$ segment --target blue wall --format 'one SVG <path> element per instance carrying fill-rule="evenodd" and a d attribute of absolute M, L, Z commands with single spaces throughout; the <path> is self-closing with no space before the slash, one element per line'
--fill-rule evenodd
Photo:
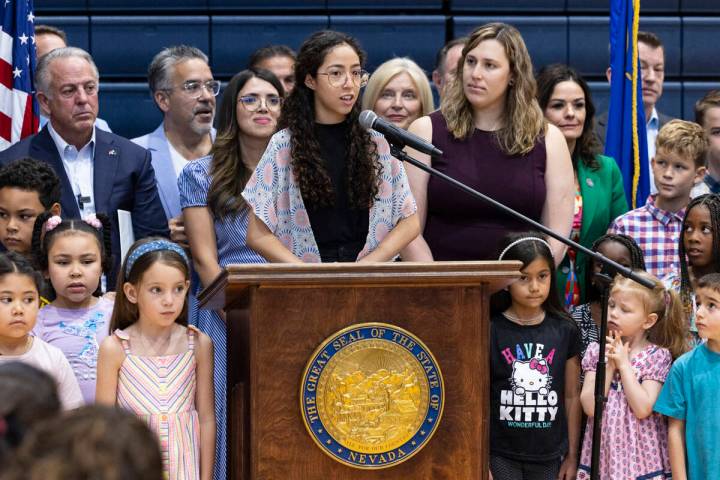
<path fill-rule="evenodd" d="M 356 36 L 368 53 L 368 71 L 393 56 L 411 56 L 428 72 L 432 71 L 436 52 L 446 40 L 468 33 L 475 27 L 490 21 L 503 21 L 516 25 L 523 35 L 537 69 L 551 62 L 564 62 L 576 67 L 590 82 L 599 112 L 606 108 L 609 91 L 604 75 L 608 60 L 608 0 L 94 0 L 35 0 L 36 23 L 55 25 L 66 30 L 71 44 L 87 49 L 94 57 L 101 73 L 100 114 L 122 136 L 133 137 L 154 130 L 161 118 L 150 97 L 145 84 L 147 66 L 154 54 L 164 47 L 180 43 L 193 44 L 207 53 L 216 78 L 224 80 L 246 67 L 248 55 L 258 47 L 274 43 L 286 44 L 296 49 L 311 32 L 324 28 L 333 28 Z M 720 67 L 718 43 L 720 28 L 720 0 L 653 0 L 644 2 L 640 28 L 658 33 L 666 47 L 666 87 L 658 108 L 669 115 L 692 119 L 694 102 L 710 88 L 720 88 Z"/>

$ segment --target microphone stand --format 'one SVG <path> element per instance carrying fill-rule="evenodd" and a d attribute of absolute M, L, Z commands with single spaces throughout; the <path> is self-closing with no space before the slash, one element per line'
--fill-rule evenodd
<path fill-rule="evenodd" d="M 599 480 L 599 459 L 602 419 L 604 404 L 606 400 L 604 393 L 605 375 L 606 367 L 605 354 L 609 289 L 610 282 L 617 273 L 650 289 L 655 288 L 653 282 L 639 276 L 630 269 L 619 264 L 594 251 L 566 238 L 538 222 L 477 191 L 449 176 L 421 162 L 407 154 L 402 149 L 405 145 L 395 145 L 391 143 L 390 148 L 391 154 L 399 160 L 411 164 L 435 177 L 439 178 L 449 183 L 453 186 L 474 197 L 542 232 L 576 251 L 582 252 L 603 265 L 603 273 L 595 275 L 602 287 L 602 312 L 599 336 L 599 357 L 596 371 L 595 392 L 595 407 L 593 421 L 593 437 L 591 471 L 592 480 Z"/>
<path fill-rule="evenodd" d="M 598 341 L 599 345 L 598 362 L 596 368 L 596 375 L 594 389 L 594 397 L 595 401 L 593 423 L 591 459 L 591 480 L 599 480 L 599 459 L 601 442 L 602 424 L 602 417 L 606 400 L 605 393 L 606 364 L 605 355 L 607 331 L 607 323 L 609 292 L 613 277 L 610 273 L 611 269 L 606 264 L 601 272 L 594 274 L 594 277 L 601 290 L 601 318 Z"/>

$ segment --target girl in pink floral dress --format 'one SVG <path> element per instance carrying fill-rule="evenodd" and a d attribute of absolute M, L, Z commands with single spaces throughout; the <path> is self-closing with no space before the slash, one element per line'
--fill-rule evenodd
<path fill-rule="evenodd" d="M 655 287 L 650 290 L 630 280 L 618 276 L 611 289 L 608 313 L 607 363 L 605 389 L 607 400 L 602 421 L 602 439 L 600 449 L 600 478 L 611 480 L 662 479 L 671 478 L 668 452 L 667 427 L 664 417 L 653 412 L 653 407 L 670 368 L 672 361 L 686 350 L 686 326 L 681 303 L 676 293 L 668 290 L 653 275 L 637 272 L 655 283 Z M 588 417 L 577 480 L 590 479 L 595 375 L 599 349 L 598 343 L 591 343 L 582 362 L 585 379 L 581 395 L 581 404 Z"/>

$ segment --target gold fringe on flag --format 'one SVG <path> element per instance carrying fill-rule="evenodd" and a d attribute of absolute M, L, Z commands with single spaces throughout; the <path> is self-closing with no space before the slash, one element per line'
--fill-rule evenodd
<path fill-rule="evenodd" d="M 633 163 L 634 167 L 633 172 L 632 195 L 632 209 L 637 208 L 637 193 L 641 169 L 640 168 L 639 142 L 638 129 L 637 101 L 638 59 L 637 37 L 639 28 L 640 4 L 640 0 L 633 0 L 633 12 L 632 45 L 633 52 L 632 79 L 632 129 L 633 151 Z"/>

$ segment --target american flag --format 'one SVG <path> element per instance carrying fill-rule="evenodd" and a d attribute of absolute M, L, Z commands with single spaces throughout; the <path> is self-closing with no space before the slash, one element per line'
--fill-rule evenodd
<path fill-rule="evenodd" d="M 2 24 L 0 32 L 0 150 L 4 150 L 21 139 L 38 132 L 39 110 L 33 94 L 34 89 L 33 82 L 35 67 L 35 57 L 34 20 L 32 0 L 0 0 L 0 10 L 2 14 Z"/>

